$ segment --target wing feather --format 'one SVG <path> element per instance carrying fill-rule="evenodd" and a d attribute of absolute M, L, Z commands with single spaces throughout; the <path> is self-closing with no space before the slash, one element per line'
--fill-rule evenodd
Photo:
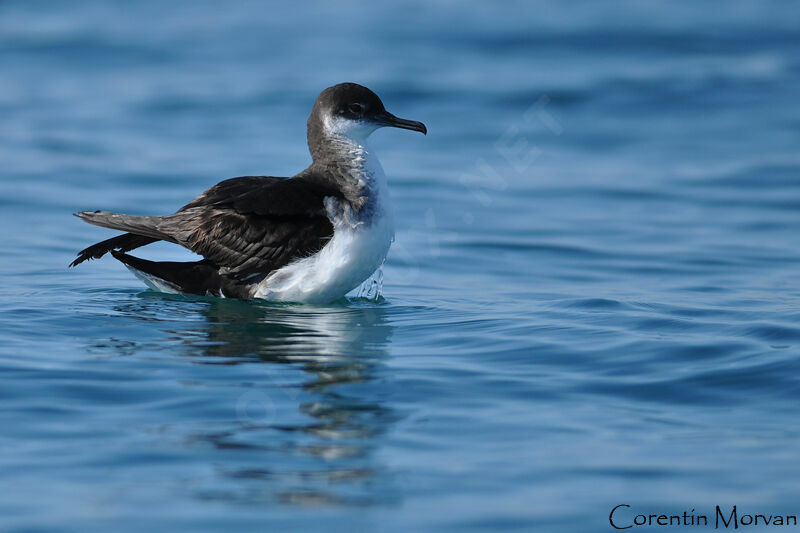
<path fill-rule="evenodd" d="M 337 190 L 312 179 L 301 177 L 287 179 L 250 176 L 223 181 L 206 191 L 173 215 L 164 218 L 157 229 L 173 236 L 177 242 L 227 270 L 229 274 L 240 277 L 258 273 L 267 273 L 283 266 L 296 259 L 311 255 L 323 247 L 333 234 L 333 227 L 325 211 L 324 198 L 341 195 Z"/>

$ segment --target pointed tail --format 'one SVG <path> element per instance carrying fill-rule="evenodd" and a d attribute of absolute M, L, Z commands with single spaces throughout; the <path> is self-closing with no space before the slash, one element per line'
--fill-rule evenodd
<path fill-rule="evenodd" d="M 97 211 L 87 211 L 75 213 L 76 216 L 89 223 L 94 225 L 123 231 L 159 240 L 176 241 L 169 235 L 158 230 L 158 227 L 165 217 L 155 216 L 135 216 L 108 212 L 99 210 Z"/>

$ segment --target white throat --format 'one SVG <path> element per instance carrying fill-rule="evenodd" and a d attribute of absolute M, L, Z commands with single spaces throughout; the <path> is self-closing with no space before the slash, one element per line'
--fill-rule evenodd
<path fill-rule="evenodd" d="M 325 135 L 333 138 L 340 137 L 347 138 L 345 139 L 356 144 L 363 144 L 374 131 L 381 126 L 373 122 L 364 120 L 353 120 L 340 117 L 333 117 L 326 115 L 323 119 L 323 124 Z"/>

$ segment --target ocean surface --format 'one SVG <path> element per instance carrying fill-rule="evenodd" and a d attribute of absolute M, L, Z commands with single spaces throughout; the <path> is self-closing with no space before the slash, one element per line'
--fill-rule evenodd
<path fill-rule="evenodd" d="M 0 530 L 22 532 L 253 531 L 526 531 L 569 532 L 612 531 L 608 512 L 621 503 L 618 524 L 629 525 L 637 513 L 706 514 L 713 523 L 715 505 L 741 513 L 800 514 L 800 10 L 792 0 L 708 2 L 403 2 L 387 5 L 321 1 L 307 3 L 5 0 L 0 9 Z M 67 269 L 77 250 L 115 234 L 83 223 L 70 213 L 91 208 L 146 215 L 170 213 L 222 178 L 256 174 L 291 176 L 309 164 L 304 123 L 319 90 L 345 80 L 374 88 L 393 114 L 427 123 L 429 135 L 382 129 L 372 139 L 391 183 L 398 227 L 379 299 L 351 297 L 324 307 L 161 295 L 146 288 L 111 257 Z M 147 259 L 189 258 L 175 246 L 155 245 L 139 250 Z"/>

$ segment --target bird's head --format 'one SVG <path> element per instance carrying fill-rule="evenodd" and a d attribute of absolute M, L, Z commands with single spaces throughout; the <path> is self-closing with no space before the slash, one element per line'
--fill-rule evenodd
<path fill-rule="evenodd" d="M 398 118 L 387 111 L 379 97 L 370 89 L 354 83 L 342 83 L 323 90 L 317 98 L 308 121 L 309 142 L 316 136 L 341 136 L 360 144 L 377 129 L 386 126 L 412 130 L 427 134 L 427 127 L 421 122 Z"/>

